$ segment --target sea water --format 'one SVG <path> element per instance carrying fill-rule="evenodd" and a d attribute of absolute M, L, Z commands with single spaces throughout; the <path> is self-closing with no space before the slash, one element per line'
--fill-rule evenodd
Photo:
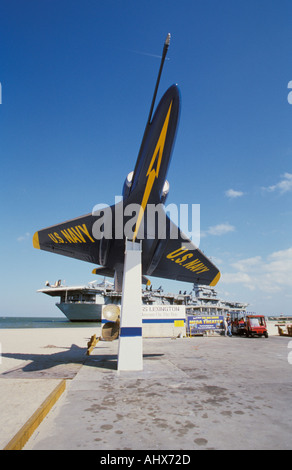
<path fill-rule="evenodd" d="M 102 324 L 99 322 L 71 322 L 67 319 L 62 317 L 20 317 L 0 316 L 0 329 L 14 329 L 37 328 L 71 328 L 82 327 L 99 326 Z"/>

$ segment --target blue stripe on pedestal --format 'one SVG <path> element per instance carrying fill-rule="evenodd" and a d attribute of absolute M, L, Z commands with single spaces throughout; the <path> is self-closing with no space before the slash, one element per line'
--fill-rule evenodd
<path fill-rule="evenodd" d="M 121 327 L 120 332 L 120 337 L 137 337 L 142 336 L 142 328 L 140 327 Z"/>

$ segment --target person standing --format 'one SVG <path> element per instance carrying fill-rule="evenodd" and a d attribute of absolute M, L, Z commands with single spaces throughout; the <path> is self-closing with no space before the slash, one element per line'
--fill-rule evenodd
<path fill-rule="evenodd" d="M 228 331 L 228 327 L 227 322 L 225 317 L 224 316 L 223 322 L 224 330 L 224 334 L 226 338 Z"/>
<path fill-rule="evenodd" d="M 227 324 L 228 326 L 228 336 L 231 337 L 232 337 L 232 328 L 231 330 L 232 326 L 232 323 L 230 318 L 229 316 Z"/>

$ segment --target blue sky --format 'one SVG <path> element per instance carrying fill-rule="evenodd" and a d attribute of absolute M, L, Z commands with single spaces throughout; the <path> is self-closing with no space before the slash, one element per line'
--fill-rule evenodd
<path fill-rule="evenodd" d="M 134 166 L 146 122 L 159 65 L 159 60 L 166 34 L 170 31 L 172 39 L 157 98 L 173 83 L 178 83 L 183 100 L 178 133 L 168 176 L 170 191 L 167 203 L 201 205 L 201 248 L 217 265 L 223 274 L 217 288 L 221 297 L 250 303 L 249 310 L 267 314 L 292 314 L 292 106 L 288 101 L 288 84 L 292 79 L 292 5 L 290 0 L 221 0 L 195 0 L 85 1 L 64 0 L 20 1 L 0 2 L 0 80 L 2 87 L 2 102 L 0 106 L 1 202 L 1 298 L 0 315 L 58 315 L 53 300 L 35 292 L 47 281 L 65 280 L 68 285 L 85 283 L 94 279 L 91 264 L 32 249 L 32 235 L 37 230 L 90 212 L 96 203 L 114 203 L 114 196 L 121 194 L 124 179 Z M 154 288 L 163 283 L 165 291 L 191 290 L 191 285 L 152 278 Z"/>

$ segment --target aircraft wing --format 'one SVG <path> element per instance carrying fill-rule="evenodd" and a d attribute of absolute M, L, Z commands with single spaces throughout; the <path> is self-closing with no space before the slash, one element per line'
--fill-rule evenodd
<path fill-rule="evenodd" d="M 146 263 L 148 269 L 143 269 L 144 275 L 195 283 L 206 285 L 215 286 L 220 278 L 220 273 L 216 266 L 205 256 L 167 216 L 167 224 L 170 229 L 170 235 L 159 241 L 155 250 L 151 257 L 151 261 Z M 107 251 L 104 240 L 96 239 L 93 235 L 93 225 L 97 218 L 91 214 L 88 214 L 41 230 L 35 233 L 33 239 L 33 246 L 36 248 L 81 260 L 101 265 L 101 267 L 96 269 L 96 274 L 111 276 L 115 273 L 112 266 L 107 266 L 107 257 L 105 254 Z M 174 233 L 176 234 L 175 239 L 170 236 Z M 148 254 L 146 249 L 145 257 Z"/>
<path fill-rule="evenodd" d="M 33 237 L 33 247 L 39 249 L 90 262 L 99 264 L 99 247 L 100 241 L 93 238 L 92 229 L 93 224 L 96 219 L 91 213 L 65 222 L 57 225 L 54 225 L 36 232 Z"/>
<path fill-rule="evenodd" d="M 169 279 L 195 283 L 212 286 L 216 285 L 220 278 L 220 273 L 217 267 L 199 250 L 173 222 L 167 217 L 171 227 L 171 233 L 178 233 L 177 237 L 172 239 L 171 237 L 165 240 L 161 240 L 158 244 L 150 265 L 147 271 L 147 275 Z"/>

